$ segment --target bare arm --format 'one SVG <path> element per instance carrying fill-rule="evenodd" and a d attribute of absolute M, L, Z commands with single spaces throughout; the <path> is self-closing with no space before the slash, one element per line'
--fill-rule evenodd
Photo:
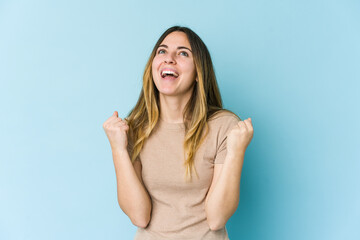
<path fill-rule="evenodd" d="M 222 167 L 218 168 L 216 165 L 214 168 L 214 178 L 212 183 L 205 203 L 205 207 L 207 218 L 207 220 L 211 230 L 217 230 L 223 228 L 228 220 L 236 210 L 239 202 L 240 194 L 240 182 L 245 153 L 247 147 L 252 139 L 254 130 L 252 125 L 251 118 L 245 119 L 247 120 L 237 122 L 237 126 L 236 124 L 227 135 L 226 146 L 227 151 L 226 153 L 225 162 Z"/>
<path fill-rule="evenodd" d="M 235 212 L 237 208 L 239 202 L 240 188 L 240 181 L 245 151 L 237 155 L 227 155 L 224 164 L 218 164 L 221 170 L 216 172 L 218 176 L 214 175 L 214 179 L 205 202 L 205 208 L 208 222 L 210 229 L 214 231 L 223 228 L 228 220 Z"/>
<path fill-rule="evenodd" d="M 144 228 L 148 225 L 151 215 L 151 200 L 148 193 L 145 188 L 141 181 L 141 172 L 137 174 L 136 169 L 140 169 L 135 167 L 131 162 L 128 152 L 126 150 L 122 150 L 112 149 L 114 163 L 117 181 L 117 192 L 118 202 L 120 207 L 124 212 L 131 220 L 133 224 L 139 227 Z M 133 164 L 140 164 L 140 162 Z"/>

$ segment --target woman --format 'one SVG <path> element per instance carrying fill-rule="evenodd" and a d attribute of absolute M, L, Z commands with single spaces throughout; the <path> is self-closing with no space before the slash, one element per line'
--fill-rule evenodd
<path fill-rule="evenodd" d="M 232 112 L 222 108 L 222 102 L 208 49 L 196 33 L 185 27 L 174 26 L 165 31 L 157 42 L 146 65 L 143 77 L 143 87 L 137 104 L 125 119 L 119 118 L 116 111 L 103 125 L 112 149 L 117 181 L 118 201 L 121 208 L 138 228 L 135 239 L 229 239 L 225 225 L 227 221 L 236 210 L 239 202 L 240 180 L 245 151 L 253 136 L 253 129 L 250 118 L 242 121 Z M 197 177 L 193 178 L 193 170 Z"/>

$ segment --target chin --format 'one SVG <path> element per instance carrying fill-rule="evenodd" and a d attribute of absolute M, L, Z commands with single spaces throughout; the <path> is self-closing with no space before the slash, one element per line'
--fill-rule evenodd
<path fill-rule="evenodd" d="M 162 90 L 158 92 L 160 93 L 159 94 L 165 95 L 168 96 L 175 96 L 176 94 L 174 91 L 170 90 Z"/>

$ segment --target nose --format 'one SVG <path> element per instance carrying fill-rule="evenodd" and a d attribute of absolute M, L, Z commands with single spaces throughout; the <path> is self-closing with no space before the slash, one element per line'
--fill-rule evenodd
<path fill-rule="evenodd" d="M 172 55 L 173 54 L 167 54 L 164 60 L 165 63 L 175 63 L 175 61 Z"/>

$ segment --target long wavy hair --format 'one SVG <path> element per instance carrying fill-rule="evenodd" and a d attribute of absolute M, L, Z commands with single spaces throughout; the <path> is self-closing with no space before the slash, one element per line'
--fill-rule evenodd
<path fill-rule="evenodd" d="M 145 67 L 143 78 L 143 86 L 138 100 L 134 108 L 131 110 L 126 118 L 129 127 L 128 134 L 128 141 L 132 163 L 139 156 L 142 148 L 146 140 L 150 135 L 159 120 L 160 112 L 159 92 L 153 80 L 152 63 L 157 51 L 158 47 L 169 34 L 175 31 L 185 32 L 191 47 L 198 80 L 194 86 L 191 98 L 186 105 L 183 112 L 183 119 L 185 126 L 185 137 L 183 145 L 184 151 L 184 156 L 185 178 L 192 180 L 192 173 L 191 169 L 194 169 L 197 176 L 199 178 L 194 165 L 194 157 L 196 152 L 207 135 L 208 131 L 208 126 L 207 121 L 221 110 L 232 112 L 222 108 L 222 101 L 209 51 L 204 43 L 197 34 L 187 27 L 173 26 L 165 31 L 160 37 L 154 47 Z"/>

